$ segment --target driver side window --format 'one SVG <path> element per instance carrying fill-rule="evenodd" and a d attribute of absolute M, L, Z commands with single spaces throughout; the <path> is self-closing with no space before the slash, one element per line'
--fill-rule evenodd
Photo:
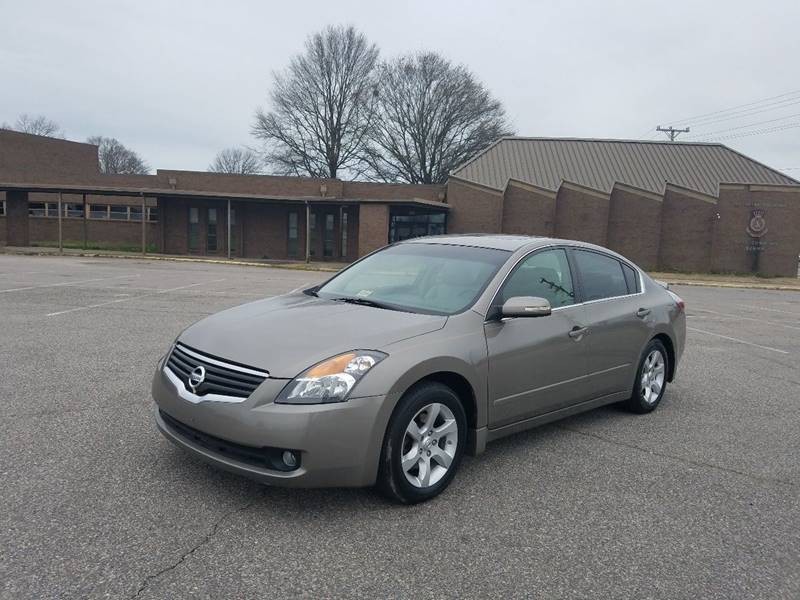
<path fill-rule="evenodd" d="M 510 298 L 520 296 L 540 297 L 548 300 L 553 308 L 571 305 L 575 303 L 575 296 L 569 264 L 565 250 L 560 248 L 536 252 L 522 261 L 506 281 L 499 296 L 499 303 L 502 304 Z"/>

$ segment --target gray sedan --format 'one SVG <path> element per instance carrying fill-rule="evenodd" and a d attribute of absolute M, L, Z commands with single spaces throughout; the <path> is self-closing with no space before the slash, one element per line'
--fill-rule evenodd
<path fill-rule="evenodd" d="M 180 334 L 157 368 L 152 387 L 158 428 L 169 440 L 217 466 L 270 484 L 302 486 L 377 486 L 397 502 L 414 503 L 432 498 L 449 485 L 465 452 L 480 454 L 491 440 L 603 405 L 617 402 L 639 414 L 657 407 L 674 375 L 686 341 L 684 301 L 620 255 L 595 245 L 566 240 L 496 235 L 463 235 L 421 238 L 391 245 L 363 258 L 319 286 L 233 308 L 201 320 Z"/>

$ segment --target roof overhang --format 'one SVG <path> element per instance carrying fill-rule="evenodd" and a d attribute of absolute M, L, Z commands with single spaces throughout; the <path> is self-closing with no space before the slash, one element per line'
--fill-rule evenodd
<path fill-rule="evenodd" d="M 265 194 L 254 194 L 163 188 L 124 187 L 63 184 L 45 184 L 9 182 L 0 182 L 0 191 L 21 191 L 33 193 L 52 193 L 83 194 L 101 196 L 154 197 L 199 199 L 210 200 L 228 200 L 306 204 L 383 204 L 426 207 L 446 210 L 450 208 L 446 203 L 420 198 L 392 199 L 368 198 L 343 198 L 316 196 L 284 196 Z"/>

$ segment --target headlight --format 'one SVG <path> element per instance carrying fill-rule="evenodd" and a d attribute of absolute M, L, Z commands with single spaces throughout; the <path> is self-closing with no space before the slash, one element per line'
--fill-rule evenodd
<path fill-rule="evenodd" d="M 333 357 L 315 365 L 302 373 L 290 382 L 281 392 L 276 399 L 275 403 L 294 404 L 312 404 L 342 402 L 346 400 L 350 392 L 358 381 L 373 367 L 388 355 L 380 352 L 357 350 Z"/>

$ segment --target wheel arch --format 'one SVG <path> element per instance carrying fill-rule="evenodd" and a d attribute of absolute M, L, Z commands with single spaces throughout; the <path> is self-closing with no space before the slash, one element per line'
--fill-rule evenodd
<path fill-rule="evenodd" d="M 667 352 L 667 361 L 668 365 L 667 376 L 667 381 L 672 382 L 674 377 L 675 369 L 675 346 L 673 341 L 669 335 L 663 331 L 654 335 L 651 339 L 651 341 L 656 340 L 660 341 L 664 346 Z"/>

